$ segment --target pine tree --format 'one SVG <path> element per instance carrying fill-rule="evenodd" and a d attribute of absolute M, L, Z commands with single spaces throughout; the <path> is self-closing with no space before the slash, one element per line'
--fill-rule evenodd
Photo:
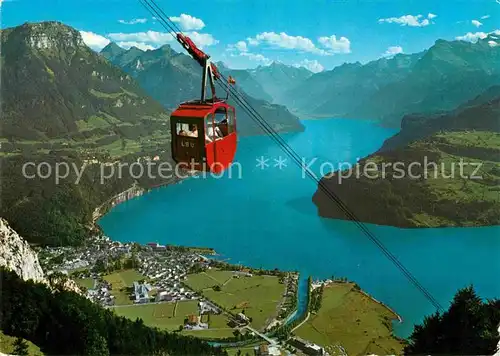
<path fill-rule="evenodd" d="M 448 310 L 443 313 L 436 313 L 425 318 L 423 324 L 416 326 L 410 338 L 410 343 L 405 350 L 405 354 L 464 354 L 468 355 L 483 354 L 491 354 L 495 353 L 499 338 L 497 329 L 500 322 L 500 313 L 498 309 L 500 301 L 496 300 L 483 302 L 476 293 L 471 285 L 457 292 Z"/>

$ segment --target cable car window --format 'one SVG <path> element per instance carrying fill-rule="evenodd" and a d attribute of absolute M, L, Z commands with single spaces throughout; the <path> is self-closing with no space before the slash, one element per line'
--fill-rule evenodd
<path fill-rule="evenodd" d="M 214 117 L 215 124 L 216 128 L 222 135 L 222 137 L 224 137 L 233 132 L 234 132 L 234 115 L 231 115 L 231 110 L 228 114 L 228 112 L 225 108 L 221 108 L 215 112 Z"/>
<path fill-rule="evenodd" d="M 214 119 L 214 115 L 208 115 L 205 120 L 205 127 L 206 125 L 205 134 L 205 139 L 206 143 L 207 143 L 222 139 L 224 136 L 224 134 L 219 127 Z"/>
<path fill-rule="evenodd" d="M 176 126 L 176 132 L 178 136 L 185 136 L 198 138 L 198 128 L 196 124 L 192 124 L 182 123 L 178 122 Z"/>
<path fill-rule="evenodd" d="M 230 109 L 228 112 L 227 119 L 228 117 L 228 134 L 236 131 L 235 122 L 235 114 L 234 109 Z"/>

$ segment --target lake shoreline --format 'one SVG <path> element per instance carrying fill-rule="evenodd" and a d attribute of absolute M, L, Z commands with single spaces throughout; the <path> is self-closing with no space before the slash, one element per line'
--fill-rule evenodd
<path fill-rule="evenodd" d="M 218 259 L 230 258 L 245 265 L 284 270 L 294 270 L 317 279 L 328 278 L 332 273 L 353 279 L 368 293 L 397 311 L 403 322 L 393 322 L 397 336 L 405 338 L 413 332 L 413 326 L 435 311 L 426 299 L 357 227 L 348 221 L 319 218 L 311 198 L 317 187 L 308 180 L 299 178 L 296 167 L 273 167 L 273 160 L 284 154 L 268 137 L 256 136 L 240 141 L 236 159 L 240 164 L 255 167 L 256 157 L 263 156 L 270 159 L 267 169 L 253 168 L 245 171 L 243 179 L 188 179 L 167 189 L 157 189 L 149 196 L 139 197 L 113 210 L 97 221 L 106 235 L 120 241 L 137 241 L 144 243 L 155 241 L 183 246 L 212 246 L 220 255 Z M 500 240 L 493 238 L 499 234 L 499 227 L 484 226 L 479 228 L 414 228 L 400 229 L 388 226 L 370 224 L 369 228 L 406 268 L 419 278 L 419 282 L 427 287 L 434 298 L 444 305 L 449 303 L 456 289 L 471 281 L 478 286 L 478 291 L 487 298 L 498 297 L 500 290 L 496 284 L 491 283 L 499 269 L 495 262 Z M 299 152 L 307 161 L 319 155 L 326 161 L 354 162 L 357 157 L 363 157 L 377 151 L 387 137 L 395 133 L 364 120 L 304 120 L 306 131 L 300 134 L 283 136 L 291 146 L 300 148 Z M 472 257 L 467 262 L 475 265 L 470 269 L 467 264 L 458 263 L 466 252 Z M 207 211 L 222 212 L 210 215 L 210 220 L 206 221 Z M 317 164 L 311 168 L 316 175 L 320 174 Z M 436 280 L 450 280 L 447 284 L 435 283 Z M 207 222 L 218 228 L 207 229 Z"/>
<path fill-rule="evenodd" d="M 356 282 L 347 280 L 345 281 L 334 280 L 329 279 L 314 281 L 312 285 L 313 290 L 320 287 L 322 285 L 326 287 L 332 285 L 338 284 L 340 285 L 348 283 L 352 283 L 359 288 L 356 290 L 374 302 L 378 304 L 392 313 L 399 322 L 399 323 L 403 323 L 403 319 L 395 310 L 390 307 L 385 303 L 378 300 L 360 287 Z"/>

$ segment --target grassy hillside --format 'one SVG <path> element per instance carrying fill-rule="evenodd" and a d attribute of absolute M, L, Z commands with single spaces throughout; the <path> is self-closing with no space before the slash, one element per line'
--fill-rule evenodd
<path fill-rule="evenodd" d="M 79 32 L 58 22 L 42 22 L 6 29 L 1 32 L 2 121 L 0 158 L 2 186 L 0 214 L 10 221 L 14 229 L 32 242 L 56 244 L 78 243 L 91 233 L 93 208 L 136 183 L 144 187 L 156 185 L 167 180 L 157 176 L 157 180 L 146 177 L 134 178 L 126 168 L 119 177 L 117 163 L 134 163 L 138 158 L 147 159 L 159 154 L 161 161 L 170 160 L 170 138 L 168 114 L 160 104 L 146 94 L 133 78 L 85 46 Z M 45 177 L 26 178 L 36 172 L 36 167 L 41 164 L 45 167 L 40 171 L 44 177 L 51 168 L 52 174 Z M 54 174 L 56 166 L 60 166 L 60 173 L 67 176 L 57 182 Z M 106 175 L 110 175 L 112 168 L 116 172 L 111 178 L 101 180 Z M 22 173 L 25 163 L 32 165 Z"/>
<path fill-rule="evenodd" d="M 13 354 L 15 351 L 15 343 L 17 338 L 12 336 L 7 335 L 0 331 L 0 352 L 6 354 Z M 42 356 L 45 354 L 40 351 L 40 348 L 29 341 L 25 340 L 28 347 L 28 354 L 31 356 Z"/>
<path fill-rule="evenodd" d="M 322 178 L 330 190 L 339 196 L 348 207 L 360 220 L 371 223 L 404 227 L 477 226 L 500 224 L 500 96 L 478 105 L 465 106 L 452 112 L 427 119 L 420 118 L 418 123 L 405 125 L 398 135 L 388 140 L 382 149 L 359 162 L 359 166 L 355 167 L 350 178 L 339 179 L 341 175 L 346 176 L 348 171 L 337 172 L 331 176 Z M 320 215 L 333 218 L 346 219 L 345 214 L 319 189 L 313 198 Z"/>
<path fill-rule="evenodd" d="M 348 355 L 367 355 L 371 354 L 382 355 L 401 355 L 404 346 L 402 342 L 393 336 L 391 322 L 398 317 L 391 311 L 368 297 L 351 283 L 336 283 L 326 287 L 323 292 L 321 307 L 318 312 L 311 315 L 304 324 L 293 332 L 298 336 L 327 348 L 335 355 L 337 350 L 333 345 L 342 346 Z"/>

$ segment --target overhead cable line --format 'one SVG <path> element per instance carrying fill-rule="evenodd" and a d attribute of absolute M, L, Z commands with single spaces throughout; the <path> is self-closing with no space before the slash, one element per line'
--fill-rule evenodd
<path fill-rule="evenodd" d="M 221 80 L 216 81 L 239 105 L 270 137 L 292 160 L 296 164 L 305 171 L 308 177 L 314 181 L 325 195 L 335 203 L 348 219 L 352 221 L 382 252 L 403 274 L 424 296 L 438 311 L 444 311 L 440 304 L 398 259 L 385 246 L 356 216 L 335 193 L 331 191 L 326 184 L 324 179 L 318 179 L 312 171 L 305 164 L 300 157 L 288 144 L 281 136 L 251 105 L 237 90 L 227 83 L 227 78 L 220 72 Z M 183 34 L 180 29 L 163 11 L 153 0 L 139 0 L 143 5 L 177 41 L 177 33 Z"/>

